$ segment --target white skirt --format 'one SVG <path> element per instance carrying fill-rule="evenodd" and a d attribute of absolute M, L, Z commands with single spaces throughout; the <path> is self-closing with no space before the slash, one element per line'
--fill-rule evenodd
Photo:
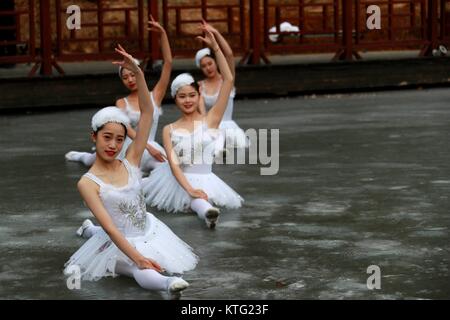
<path fill-rule="evenodd" d="M 140 166 L 141 171 L 147 173 L 163 163 L 164 162 L 160 162 L 153 157 L 148 151 L 149 150 L 145 149 L 141 159 Z M 148 144 L 152 145 L 153 147 L 159 151 L 166 157 L 166 153 L 164 148 L 155 141 L 148 141 Z"/>
<path fill-rule="evenodd" d="M 219 127 L 221 131 L 225 138 L 225 147 L 240 148 L 247 148 L 250 144 L 249 140 L 242 129 L 237 125 L 235 121 L 231 120 L 222 120 Z"/>
<path fill-rule="evenodd" d="M 168 212 L 184 212 L 189 211 L 190 204 L 193 199 L 181 186 L 173 175 L 168 162 L 167 162 L 152 171 L 150 177 L 142 179 L 142 185 L 147 204 L 149 205 Z M 203 190 L 208 196 L 208 200 L 215 205 L 232 209 L 242 207 L 243 198 L 212 172 L 210 165 L 197 165 L 183 168 L 185 176 L 193 188 Z"/>
<path fill-rule="evenodd" d="M 144 234 L 136 236 L 125 236 L 129 243 L 135 247 L 144 257 L 152 259 L 158 263 L 168 274 L 181 274 L 186 271 L 194 269 L 198 261 L 198 257 L 193 253 L 192 248 L 183 241 L 177 236 L 162 222 L 156 218 L 153 214 L 147 213 L 146 229 Z M 73 254 L 65 265 L 66 269 L 74 265 L 80 268 L 82 280 L 95 281 L 103 277 L 110 276 L 116 276 L 115 267 L 118 261 L 124 262 L 130 265 L 134 263 L 116 246 L 102 228 L 90 238 Z"/>

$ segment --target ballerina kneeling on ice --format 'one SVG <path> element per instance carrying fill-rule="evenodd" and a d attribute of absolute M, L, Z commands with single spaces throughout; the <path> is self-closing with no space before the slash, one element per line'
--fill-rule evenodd
<path fill-rule="evenodd" d="M 169 212 L 182 212 L 191 209 L 196 212 L 199 218 L 204 220 L 209 228 L 215 228 L 220 211 L 214 206 L 223 206 L 229 208 L 240 208 L 243 199 L 223 181 L 212 172 L 212 164 L 217 140 L 220 136 L 219 125 L 225 112 L 230 94 L 233 88 L 234 78 L 229 66 L 212 32 L 203 23 L 201 27 L 206 37 L 198 37 L 210 47 L 215 53 L 218 65 L 221 71 L 223 80 L 216 102 L 204 116 L 199 111 L 199 103 L 201 98 L 197 84 L 190 74 L 181 74 L 174 79 L 171 86 L 171 94 L 182 115 L 178 120 L 164 127 L 163 132 L 163 142 L 169 162 L 154 169 L 148 178 L 143 179 L 143 187 L 148 204 Z"/>
<path fill-rule="evenodd" d="M 107 107 L 97 112 L 92 119 L 92 138 L 96 147 L 96 159 L 89 171 L 78 181 L 78 189 L 83 199 L 101 226 L 93 226 L 89 219 L 85 221 L 78 234 L 88 239 L 71 257 L 64 267 L 78 266 L 81 272 L 81 280 L 97 280 L 106 276 L 123 275 L 133 277 L 140 286 L 149 290 L 165 291 L 174 296 L 189 285 L 180 277 L 163 275 L 162 273 L 179 274 L 195 268 L 198 259 L 189 246 L 175 235 L 167 226 L 146 210 L 141 184 L 141 174 L 138 167 L 143 153 L 146 147 L 152 121 L 153 106 L 143 73 L 128 53 L 120 46 L 116 51 L 124 57 L 123 61 L 114 63 L 133 71 L 136 75 L 137 85 L 139 89 L 138 99 L 140 111 L 139 128 L 133 141 L 128 147 L 125 158 L 121 161 L 115 158 L 121 152 L 127 132 L 128 118 L 116 107 Z"/>

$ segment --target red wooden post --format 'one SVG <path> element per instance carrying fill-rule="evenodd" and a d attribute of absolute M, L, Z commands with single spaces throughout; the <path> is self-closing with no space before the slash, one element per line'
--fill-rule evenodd
<path fill-rule="evenodd" d="M 201 3 L 201 8 L 202 18 L 206 20 L 206 21 L 208 20 L 207 11 L 207 5 L 206 0 L 202 0 Z"/>
<path fill-rule="evenodd" d="M 353 1 L 343 1 L 343 52 L 340 59 L 347 60 L 352 60 L 352 53 L 353 49 L 352 47 L 353 43 L 352 38 L 352 30 L 353 24 L 352 13 Z"/>
<path fill-rule="evenodd" d="M 361 59 L 361 57 L 353 48 L 353 32 L 354 20 L 352 14 L 353 8 L 353 4 L 354 0 L 344 0 L 342 3 L 342 21 L 343 31 L 342 46 L 334 56 L 333 60 L 342 60 L 351 61 L 354 55 L 357 59 Z M 356 9 L 359 10 L 359 5 L 357 5 Z"/>
<path fill-rule="evenodd" d="M 151 64 L 160 57 L 159 42 L 159 40 L 157 36 L 156 37 L 154 32 L 149 31 L 149 35 L 150 53 L 149 63 Z M 158 5 L 158 1 L 149 1 L 149 6 L 148 4 L 149 12 L 153 17 L 156 21 L 159 21 Z M 166 32 L 168 32 L 167 27 L 168 29 L 168 25 L 165 24 L 169 22 L 164 21 L 164 25 L 163 26 L 166 30 Z"/>
<path fill-rule="evenodd" d="M 56 3 L 56 44 L 57 42 L 56 49 L 57 47 L 56 56 L 59 57 L 62 53 L 62 30 L 61 11 L 61 0 L 57 0 Z"/>
<path fill-rule="evenodd" d="M 246 21 L 245 8 L 245 1 L 241 0 L 240 3 L 240 20 L 241 40 L 241 47 L 244 52 L 248 49 L 247 35 L 246 28 L 246 24 L 245 19 Z"/>
<path fill-rule="evenodd" d="M 29 39 L 30 47 L 30 54 L 34 61 L 36 58 L 36 51 L 35 49 L 36 45 L 35 26 L 35 13 L 34 2 L 31 0 L 29 0 L 29 23 L 30 41 Z"/>
<path fill-rule="evenodd" d="M 250 59 L 250 63 L 256 65 L 260 63 L 261 55 L 260 41 L 261 37 L 260 22 L 261 17 L 260 16 L 259 0 L 251 0 L 250 5 L 250 20 L 251 28 L 250 33 L 251 49 L 252 51 Z"/>
<path fill-rule="evenodd" d="M 432 48 L 434 48 L 437 46 L 438 34 L 438 5 L 437 1 L 431 0 L 429 0 L 428 3 L 429 8 L 428 17 L 429 24 L 428 33 L 428 37 Z"/>
<path fill-rule="evenodd" d="M 261 33 L 261 23 L 260 4 L 260 0 L 250 0 L 249 19 L 250 17 L 250 47 L 239 62 L 241 64 L 252 64 L 259 65 L 262 58 L 266 64 L 270 64 L 269 60 L 263 51 L 261 44 L 261 37 L 265 37 L 266 32 Z M 267 10 L 267 0 L 264 3 L 264 9 Z M 266 28 L 266 24 L 267 18 L 265 18 L 264 28 Z M 266 17 L 266 11 L 265 14 Z"/>
<path fill-rule="evenodd" d="M 393 29 L 394 23 L 393 25 L 394 13 L 394 5 L 392 0 L 388 2 L 388 38 L 389 42 L 392 42 L 393 40 Z"/>
<path fill-rule="evenodd" d="M 442 42 L 446 36 L 447 20 L 446 22 L 447 17 L 446 2 L 448 1 L 444 0 L 441 0 L 440 3 L 440 34 L 439 38 Z"/>
<path fill-rule="evenodd" d="M 305 5 L 304 0 L 299 0 L 299 11 L 298 13 L 299 17 L 298 26 L 301 27 L 306 25 L 305 20 Z M 304 36 L 303 29 L 301 33 L 300 32 L 299 43 L 303 43 L 304 41 Z M 337 2 L 336 0 L 335 3 Z"/>
<path fill-rule="evenodd" d="M 339 35 L 339 1 L 334 1 L 334 39 L 335 43 L 338 43 Z M 358 32 L 358 30 L 357 29 L 356 32 L 356 36 Z M 300 23 L 299 25 L 301 25 Z"/>
<path fill-rule="evenodd" d="M 169 22 L 169 12 L 167 0 L 163 0 L 163 9 L 162 7 L 163 15 L 163 26 L 166 28 L 168 28 Z M 169 29 L 166 29 L 166 33 L 168 30 Z"/>
<path fill-rule="evenodd" d="M 421 24 L 421 36 L 423 40 L 425 39 L 426 35 L 426 7 L 425 0 L 421 0 L 420 5 Z"/>
<path fill-rule="evenodd" d="M 427 23 L 428 21 L 427 30 L 427 45 L 420 51 L 420 56 L 431 56 L 433 49 L 437 48 L 438 40 L 438 2 L 434 0 L 428 0 L 428 16 Z"/>
<path fill-rule="evenodd" d="M 144 7 L 143 0 L 139 0 L 137 5 L 138 15 L 138 38 L 139 48 L 139 52 L 144 52 L 144 30 L 146 29 L 144 23 L 145 19 L 144 18 Z"/>
<path fill-rule="evenodd" d="M 104 35 L 103 16 L 103 0 L 99 0 L 97 6 L 97 14 L 98 34 L 98 49 L 99 53 L 102 53 L 104 50 Z"/>
<path fill-rule="evenodd" d="M 40 75 L 52 75 L 52 54 L 51 50 L 52 46 L 51 41 L 51 30 L 50 7 L 50 0 L 42 0 L 40 3 L 40 37 L 41 45 L 40 43 L 41 51 L 41 62 Z"/>
<path fill-rule="evenodd" d="M 361 25 L 360 20 L 361 22 L 360 9 L 361 5 L 360 0 L 356 0 L 355 5 L 355 44 L 358 45 L 360 41 L 360 35 Z M 366 3 L 364 7 L 365 9 L 365 13 L 367 10 L 368 5 Z M 367 17 L 364 13 L 363 17 L 364 17 L 368 18 Z"/>

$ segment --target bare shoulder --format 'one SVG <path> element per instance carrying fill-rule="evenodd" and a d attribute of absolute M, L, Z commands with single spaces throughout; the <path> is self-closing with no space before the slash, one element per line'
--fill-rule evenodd
<path fill-rule="evenodd" d="M 82 176 L 78 182 L 77 185 L 78 190 L 81 192 L 86 191 L 90 191 L 97 190 L 97 185 L 95 182 L 88 178 L 84 176 Z"/>
<path fill-rule="evenodd" d="M 165 125 L 163 128 L 163 134 L 169 133 L 171 129 L 171 126 L 172 128 L 174 123 L 172 123 Z"/>

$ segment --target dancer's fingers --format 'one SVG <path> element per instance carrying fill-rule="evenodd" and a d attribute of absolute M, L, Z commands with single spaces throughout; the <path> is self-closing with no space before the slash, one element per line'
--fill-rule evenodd
<path fill-rule="evenodd" d="M 205 38 L 201 36 L 197 36 L 196 39 L 202 41 L 200 42 L 204 42 L 207 43 L 207 42 L 206 38 Z"/>
<path fill-rule="evenodd" d="M 115 51 L 123 56 L 126 56 L 127 53 L 124 51 L 120 49 L 116 48 L 115 47 Z"/>
<path fill-rule="evenodd" d="M 163 270 L 161 266 L 157 263 L 153 261 L 152 263 L 159 272 L 162 272 Z"/>

